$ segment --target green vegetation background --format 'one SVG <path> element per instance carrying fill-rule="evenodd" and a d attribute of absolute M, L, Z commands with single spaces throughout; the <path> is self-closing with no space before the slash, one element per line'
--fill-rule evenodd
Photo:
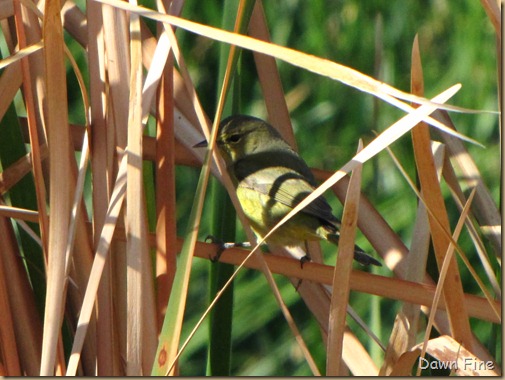
<path fill-rule="evenodd" d="M 478 0 L 329 0 L 325 1 L 281 0 L 263 2 L 273 42 L 335 61 L 382 80 L 404 91 L 409 91 L 411 51 L 414 36 L 418 33 L 424 69 L 426 97 L 431 97 L 457 82 L 464 85 L 452 103 L 474 109 L 497 110 L 496 44 L 493 27 Z M 300 152 L 310 166 L 334 171 L 353 156 L 360 137 L 366 144 L 374 138 L 373 131 L 381 131 L 402 116 L 401 112 L 371 96 L 282 62 L 277 62 L 285 94 L 302 94 L 302 99 L 290 112 Z M 311 375 L 262 275 L 244 269 L 236 280 L 232 342 L 232 375 Z M 382 154 L 364 166 L 363 191 L 409 247 L 416 209 L 416 198 L 386 154 Z M 486 149 L 467 145 L 497 203 L 500 192 L 500 148 L 497 116 L 488 114 L 451 114 L 459 131 L 483 143 Z M 216 103 L 219 43 L 178 30 L 184 55 L 204 107 L 210 118 L 214 115 Z M 386 344 L 400 303 L 367 295 L 351 293 L 351 304 Z M 299 324 L 307 343 L 321 370 L 325 368 L 325 350 L 317 324 L 291 285 L 283 278 L 277 277 L 285 300 Z M 187 310 L 186 335 L 208 304 L 208 261 L 195 259 Z M 243 53 L 242 95 L 243 112 L 265 118 L 266 114 L 251 52 Z M 196 168 L 179 167 L 177 181 L 178 228 L 181 235 L 186 227 L 198 175 Z M 207 333 L 205 325 L 196 335 L 180 362 L 181 374 L 190 376 L 205 374 Z M 218 27 L 222 23 L 223 4 L 219 1 L 186 0 L 183 13 L 186 18 Z M 501 357 L 499 329 L 490 324 L 472 320 L 472 327 L 479 338 L 488 343 L 491 354 Z M 410 138 L 405 136 L 392 147 L 411 177 L 416 178 Z M 382 351 L 350 320 L 351 327 L 379 365 L 383 360 Z M 77 85 L 70 79 L 71 122 L 83 122 Z M 479 267 L 469 236 L 465 232 L 460 240 L 471 261 Z M 461 265 L 465 292 L 478 292 L 477 287 Z M 335 263 L 335 247 L 323 244 L 327 262 Z M 458 213 L 444 187 L 453 224 L 457 219 Z M 85 61 L 83 49 L 75 47 L 74 52 L 81 64 Z M 338 216 L 342 207 L 334 197 L 328 196 Z M 371 252 L 372 248 L 362 236 L 358 236 L 359 245 Z M 204 220 L 201 229 L 202 240 L 208 233 L 208 221 Z M 388 269 L 382 268 L 375 272 L 387 276 L 393 275 Z M 147 180 L 148 194 L 152 186 Z"/>

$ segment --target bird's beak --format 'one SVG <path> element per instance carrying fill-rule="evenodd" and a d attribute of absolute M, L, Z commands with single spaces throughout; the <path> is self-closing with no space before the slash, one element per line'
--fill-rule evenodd
<path fill-rule="evenodd" d="M 207 147 L 208 145 L 207 141 L 205 140 L 202 141 L 194 145 L 193 148 L 198 148 Z"/>

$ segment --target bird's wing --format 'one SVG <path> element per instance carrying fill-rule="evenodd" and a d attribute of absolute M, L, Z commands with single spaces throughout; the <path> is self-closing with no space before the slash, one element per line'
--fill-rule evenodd
<path fill-rule="evenodd" d="M 293 208 L 301 202 L 306 197 L 313 192 L 314 188 L 305 177 L 288 168 L 272 165 L 272 166 L 258 170 L 240 180 L 238 186 L 250 189 L 266 195 L 287 206 Z M 321 195 L 304 208 L 302 212 L 312 215 L 329 223 L 334 225 L 338 223 L 338 219 L 333 215 L 331 207 Z"/>

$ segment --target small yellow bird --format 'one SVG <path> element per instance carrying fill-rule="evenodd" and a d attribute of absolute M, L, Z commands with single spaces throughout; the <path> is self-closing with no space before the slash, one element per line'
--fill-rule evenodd
<path fill-rule="evenodd" d="M 264 236 L 286 215 L 309 194 L 315 189 L 316 183 L 312 173 L 306 163 L 290 146 L 273 127 L 263 120 L 254 117 L 242 115 L 233 115 L 220 122 L 216 143 L 227 166 L 227 170 L 236 188 L 237 196 L 255 234 L 260 237 Z M 317 198 L 283 225 L 269 238 L 268 242 L 283 246 L 301 246 L 305 240 L 327 240 L 338 245 L 340 221 L 332 214 L 332 208 L 323 196 Z M 368 255 L 356 245 L 354 259 L 364 265 L 371 264 L 381 266 L 380 262 Z M 208 145 L 204 140 L 198 147 Z"/>

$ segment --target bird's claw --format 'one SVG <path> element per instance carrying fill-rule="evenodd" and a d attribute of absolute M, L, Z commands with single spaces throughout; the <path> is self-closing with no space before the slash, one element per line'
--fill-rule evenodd
<path fill-rule="evenodd" d="M 221 240 L 212 235 L 209 235 L 205 238 L 205 242 L 216 244 L 218 245 L 217 251 L 214 257 L 210 257 L 211 262 L 218 262 L 222 254 L 226 249 L 238 247 L 242 248 L 246 248 L 250 247 L 250 243 L 248 242 L 242 242 L 238 243 L 232 242 L 224 242 Z"/>
<path fill-rule="evenodd" d="M 208 235 L 205 239 L 205 242 L 210 243 L 216 244 L 218 245 L 216 254 L 213 256 L 209 256 L 211 262 L 218 262 L 221 255 L 224 251 L 226 248 L 225 243 L 223 242 L 219 239 L 212 235 Z"/>
<path fill-rule="evenodd" d="M 300 261 L 300 265 L 301 269 L 303 269 L 303 265 L 307 262 L 310 262 L 311 260 L 310 256 L 307 253 L 305 256 L 301 257 L 299 261 Z"/>

